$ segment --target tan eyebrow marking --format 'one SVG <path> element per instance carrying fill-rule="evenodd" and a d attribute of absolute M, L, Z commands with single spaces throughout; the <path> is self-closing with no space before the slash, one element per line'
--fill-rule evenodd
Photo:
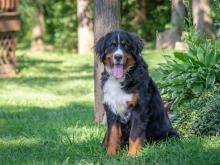
<path fill-rule="evenodd" d="M 116 44 L 116 41 L 114 40 L 112 40 L 112 44 Z"/>
<path fill-rule="evenodd" d="M 126 42 L 127 41 L 123 40 L 122 39 L 121 44 L 126 44 Z"/>

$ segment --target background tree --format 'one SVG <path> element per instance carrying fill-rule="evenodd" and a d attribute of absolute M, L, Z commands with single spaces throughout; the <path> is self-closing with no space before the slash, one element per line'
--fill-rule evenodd
<path fill-rule="evenodd" d="M 214 39 L 215 37 L 215 33 L 213 31 L 212 24 L 212 20 L 210 16 L 211 15 L 209 3 L 209 0 L 194 0 L 192 1 L 193 23 L 195 24 L 196 28 L 200 35 L 201 36 L 203 36 L 205 34 L 209 35 L 210 37 Z"/>
<path fill-rule="evenodd" d="M 170 27 L 170 14 L 171 8 L 170 1 L 158 0 L 153 1 L 149 0 L 129 0 L 125 1 L 121 1 L 121 28 L 130 31 L 137 33 L 139 35 L 148 42 L 147 47 L 154 47 L 154 45 L 156 34 L 159 30 L 159 32 L 163 31 L 168 27 Z"/>
<path fill-rule="evenodd" d="M 178 28 L 177 29 L 177 34 L 175 35 L 179 35 L 179 38 L 181 38 L 183 28 L 184 28 L 185 11 L 185 9 L 184 0 L 172 0 L 171 7 L 172 11 L 171 9 L 171 21 L 172 27 Z"/>
<path fill-rule="evenodd" d="M 93 25 L 92 21 L 90 8 L 91 4 L 91 1 L 89 0 L 77 0 L 77 14 L 78 26 L 77 30 L 78 34 L 78 53 L 87 53 L 91 52 L 92 48 L 94 44 L 93 29 Z"/>
<path fill-rule="evenodd" d="M 172 0 L 171 3 L 171 28 L 163 32 L 159 33 L 158 34 L 157 38 L 156 47 L 160 49 L 167 48 L 174 48 L 176 43 L 177 42 L 181 41 L 181 37 L 184 24 L 185 13 L 185 9 L 184 0 Z"/>
<path fill-rule="evenodd" d="M 120 15 L 120 7 L 119 0 L 95 0 L 94 3 L 94 19 L 95 41 L 97 41 L 101 37 L 107 33 L 113 30 L 119 29 Z M 101 74 L 103 70 L 103 66 L 100 62 L 100 61 L 95 54 L 94 66 L 95 92 L 95 118 L 96 122 L 102 122 L 104 114 L 103 103 L 102 105 L 101 88 Z"/>
<path fill-rule="evenodd" d="M 45 28 L 45 21 L 43 7 L 41 1 L 42 0 L 33 0 L 33 1 L 35 5 L 35 9 L 34 24 L 32 31 L 32 38 L 31 49 L 34 50 L 43 50 L 44 48 L 44 43 L 43 39 L 45 34 L 46 29 Z"/>

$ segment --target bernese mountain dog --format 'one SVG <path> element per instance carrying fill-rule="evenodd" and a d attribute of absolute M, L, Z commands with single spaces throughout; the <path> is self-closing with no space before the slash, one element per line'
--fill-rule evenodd
<path fill-rule="evenodd" d="M 104 65 L 104 71 L 102 74 L 102 92 L 104 108 L 106 112 L 107 120 L 107 130 L 102 144 L 107 148 L 107 155 L 115 155 L 120 148 L 128 145 L 128 154 L 133 157 L 141 148 L 146 141 L 159 140 L 164 140 L 170 137 L 174 138 L 178 138 L 179 136 L 175 129 L 172 126 L 167 114 L 164 109 L 163 101 L 155 84 L 148 72 L 148 66 L 144 61 L 140 54 L 144 47 L 144 44 L 142 39 L 136 35 L 125 31 L 118 30 L 108 33 L 97 41 L 95 48 L 96 53 L 101 61 Z"/>

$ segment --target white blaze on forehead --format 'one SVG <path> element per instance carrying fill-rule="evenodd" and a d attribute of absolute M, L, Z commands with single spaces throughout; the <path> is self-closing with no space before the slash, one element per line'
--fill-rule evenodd
<path fill-rule="evenodd" d="M 117 49 L 114 53 L 114 55 L 123 55 L 123 52 L 121 48 L 120 47 L 119 45 Z"/>
<path fill-rule="evenodd" d="M 118 44 L 120 44 L 120 37 L 119 32 L 117 36 L 118 36 Z"/>
<path fill-rule="evenodd" d="M 118 45 L 117 50 L 113 53 L 114 55 L 118 54 L 119 55 L 123 55 L 123 52 L 120 46 L 120 37 L 119 32 L 117 36 L 118 40 Z"/>

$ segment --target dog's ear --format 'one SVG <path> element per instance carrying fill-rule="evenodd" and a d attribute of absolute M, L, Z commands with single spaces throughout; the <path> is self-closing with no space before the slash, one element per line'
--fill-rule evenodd
<path fill-rule="evenodd" d="M 132 39 L 134 44 L 134 50 L 136 55 L 140 55 L 140 54 L 142 51 L 144 47 L 144 43 L 143 39 L 138 36 L 135 34 L 130 34 L 132 35 Z"/>
<path fill-rule="evenodd" d="M 102 62 L 105 55 L 105 36 L 104 36 L 102 37 L 96 42 L 95 49 L 96 54 Z"/>

